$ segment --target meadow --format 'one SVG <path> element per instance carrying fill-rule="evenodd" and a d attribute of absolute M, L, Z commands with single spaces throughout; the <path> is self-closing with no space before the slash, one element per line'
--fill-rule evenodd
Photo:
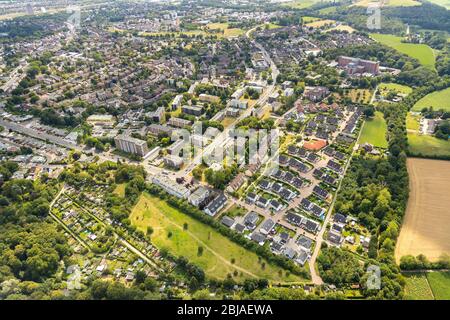
<path fill-rule="evenodd" d="M 420 135 L 416 133 L 412 132 L 408 132 L 408 136 L 409 152 L 414 155 L 419 155 L 431 157 L 450 157 L 450 141 L 446 141 L 429 135 Z M 412 121 L 409 125 L 413 125 Z"/>
<path fill-rule="evenodd" d="M 438 91 L 433 92 L 427 95 L 415 103 L 415 104 L 411 110 L 419 112 L 425 107 L 433 107 L 434 110 L 443 109 L 446 111 L 450 111 L 450 88 L 446 88 L 446 89 Z"/>
<path fill-rule="evenodd" d="M 358 143 L 361 144 L 365 143 L 369 143 L 377 147 L 384 148 L 388 148 L 388 143 L 386 139 L 387 125 L 382 113 L 380 112 L 375 112 L 375 116 L 371 119 L 366 120 L 363 126 L 361 135 Z"/>
<path fill-rule="evenodd" d="M 433 293 L 436 300 L 450 300 L 450 272 L 428 272 L 427 275 L 428 281 L 431 287 L 431 289 Z"/>
<path fill-rule="evenodd" d="M 412 92 L 412 88 L 408 86 L 395 83 L 386 83 L 382 82 L 384 83 L 380 83 L 378 87 L 379 92 L 383 95 L 387 94 L 388 91 L 394 91 L 400 94 L 408 95 L 409 94 Z"/>
<path fill-rule="evenodd" d="M 375 40 L 400 52 L 418 60 L 421 64 L 427 67 L 434 69 L 435 65 L 435 56 L 433 51 L 427 44 L 423 44 L 404 43 L 400 41 L 404 38 L 393 35 L 385 34 L 369 34 Z"/>
<path fill-rule="evenodd" d="M 183 256 L 203 269 L 208 277 L 218 279 L 225 279 L 229 275 L 233 275 L 234 280 L 241 281 L 246 278 L 265 278 L 274 282 L 300 282 L 305 280 L 275 265 L 269 263 L 252 252 L 240 246 L 221 234 L 211 227 L 202 223 L 170 206 L 166 202 L 148 194 L 143 193 L 137 204 L 133 209 L 130 218 L 132 224 L 145 233 L 150 225 L 153 229 L 151 236 L 152 243 L 160 249 L 166 248 L 174 256 Z M 203 247 L 203 252 L 199 254 L 199 247 Z"/>
<path fill-rule="evenodd" d="M 398 7 L 405 6 L 403 7 L 410 6 L 420 6 L 421 4 L 420 2 L 413 0 L 391 0 L 384 6 L 393 7 Z M 354 4 L 355 6 L 368 7 L 369 4 L 375 2 L 371 0 L 362 0 L 360 1 L 359 1 Z"/>

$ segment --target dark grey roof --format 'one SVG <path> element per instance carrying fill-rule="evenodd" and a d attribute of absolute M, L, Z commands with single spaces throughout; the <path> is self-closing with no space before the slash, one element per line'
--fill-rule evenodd
<path fill-rule="evenodd" d="M 228 227 L 230 227 L 234 224 L 235 220 L 233 218 L 226 216 L 225 216 L 221 219 L 221 223 Z"/>

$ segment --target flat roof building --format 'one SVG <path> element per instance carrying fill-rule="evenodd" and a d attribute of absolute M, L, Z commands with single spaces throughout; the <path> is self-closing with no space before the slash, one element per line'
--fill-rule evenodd
<path fill-rule="evenodd" d="M 125 152 L 139 155 L 140 156 L 144 156 L 149 152 L 147 144 L 147 142 L 143 140 L 140 140 L 124 134 L 115 137 L 115 144 L 118 149 Z"/>

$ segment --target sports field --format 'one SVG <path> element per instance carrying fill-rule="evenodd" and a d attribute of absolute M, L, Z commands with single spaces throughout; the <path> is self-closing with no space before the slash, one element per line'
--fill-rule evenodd
<path fill-rule="evenodd" d="M 445 141 L 429 135 L 421 135 L 412 132 L 408 132 L 408 138 L 409 150 L 412 154 L 417 155 L 421 154 L 424 156 L 450 156 L 450 140 Z"/>
<path fill-rule="evenodd" d="M 377 147 L 384 148 L 388 148 L 388 143 L 386 139 L 387 125 L 382 113 L 380 112 L 375 112 L 374 118 L 366 120 L 363 126 L 361 135 L 358 143 L 361 144 L 365 143 L 369 143 Z"/>
<path fill-rule="evenodd" d="M 385 34 L 369 34 L 373 39 L 398 51 L 418 60 L 422 65 L 432 68 L 434 68 L 435 64 L 435 56 L 433 51 L 427 44 L 423 44 L 404 43 L 400 41 L 404 38 L 393 35 Z"/>
<path fill-rule="evenodd" d="M 211 227 L 202 223 L 172 207 L 162 200 L 148 194 L 143 194 L 134 208 L 130 216 L 131 224 L 146 233 L 148 225 L 152 227 L 154 231 L 151 235 L 152 242 L 160 249 L 165 248 L 175 256 L 184 256 L 190 261 L 200 266 L 210 278 L 225 279 L 227 275 L 237 273 L 233 278 L 238 281 L 248 278 L 266 278 L 272 281 L 281 282 L 295 282 L 305 280 L 297 276 L 288 273 L 284 270 L 261 259 L 254 253 L 238 245 L 219 233 Z M 199 255 L 199 247 L 203 247 L 203 253 Z"/>
<path fill-rule="evenodd" d="M 446 111 L 450 111 L 450 88 L 446 88 L 446 89 L 438 91 L 433 92 L 427 95 L 421 99 L 413 106 L 412 111 L 420 112 L 424 107 L 433 107 L 434 110 L 444 109 Z"/>
<path fill-rule="evenodd" d="M 430 261 L 435 261 L 445 254 L 450 254 L 450 209 L 450 182 L 450 162 L 446 161 L 413 158 L 409 158 L 407 164 L 410 181 L 410 194 L 406 212 L 395 252 L 396 260 L 399 261 L 402 256 L 409 255 L 416 256 L 423 253 Z"/>

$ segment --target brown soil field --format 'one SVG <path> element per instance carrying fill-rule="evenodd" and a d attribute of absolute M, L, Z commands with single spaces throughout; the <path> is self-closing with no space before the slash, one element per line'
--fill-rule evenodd
<path fill-rule="evenodd" d="M 423 253 L 430 261 L 435 261 L 445 254 L 450 254 L 450 161 L 431 160 L 414 158 L 409 158 L 407 164 L 410 180 L 410 195 L 406 212 L 399 238 L 397 243 L 395 255 L 398 263 L 402 256 L 410 254 L 416 256 Z"/>

